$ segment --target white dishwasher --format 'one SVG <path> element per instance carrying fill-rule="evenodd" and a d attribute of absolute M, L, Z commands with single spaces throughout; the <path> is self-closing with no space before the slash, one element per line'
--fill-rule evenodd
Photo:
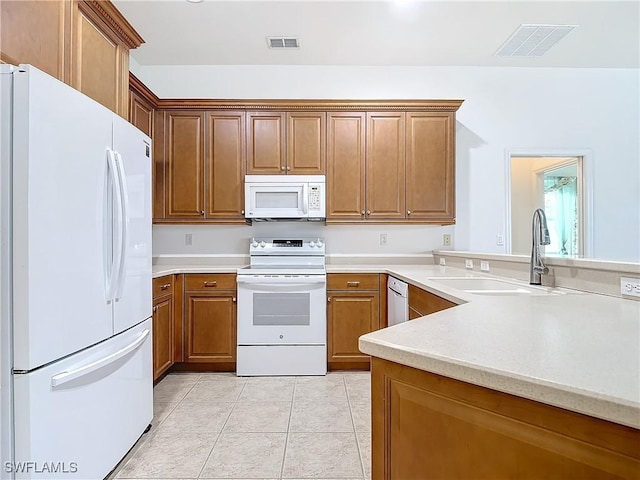
<path fill-rule="evenodd" d="M 408 284 L 390 276 L 388 279 L 387 287 L 388 319 L 388 326 L 390 326 L 408 321 Z"/>

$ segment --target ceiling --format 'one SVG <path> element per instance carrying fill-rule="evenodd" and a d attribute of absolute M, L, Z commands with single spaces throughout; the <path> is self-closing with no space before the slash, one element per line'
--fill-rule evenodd
<path fill-rule="evenodd" d="M 356 65 L 379 66 L 482 66 L 640 68 L 640 2 L 596 1 L 421 1 L 417 0 L 373 1 L 299 0 L 281 1 L 205 0 L 201 3 L 191 3 L 184 0 L 113 0 L 115 4 L 146 42 L 131 55 L 141 65 Z M 541 57 L 500 57 L 493 55 L 521 24 L 566 24 L 579 26 Z M 266 36 L 292 36 L 300 38 L 300 49 L 269 49 Z"/>

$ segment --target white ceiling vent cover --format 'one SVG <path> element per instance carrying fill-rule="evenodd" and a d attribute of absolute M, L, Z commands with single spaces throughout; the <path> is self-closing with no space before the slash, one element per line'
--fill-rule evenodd
<path fill-rule="evenodd" d="M 569 33 L 579 25 L 559 25 L 537 24 L 522 24 L 496 52 L 495 56 L 525 56 L 534 57 L 543 55 Z"/>
<path fill-rule="evenodd" d="M 266 37 L 269 48 L 300 48 L 300 43 L 298 37 Z"/>

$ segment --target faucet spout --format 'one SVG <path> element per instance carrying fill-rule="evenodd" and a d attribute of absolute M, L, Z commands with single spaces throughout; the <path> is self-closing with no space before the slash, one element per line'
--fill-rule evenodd
<path fill-rule="evenodd" d="M 547 224 L 546 215 L 542 209 L 535 209 L 532 220 L 532 247 L 530 267 L 530 285 L 541 285 L 541 276 L 549 273 L 548 268 L 544 265 L 540 251 L 540 246 L 550 244 L 550 238 Z"/>

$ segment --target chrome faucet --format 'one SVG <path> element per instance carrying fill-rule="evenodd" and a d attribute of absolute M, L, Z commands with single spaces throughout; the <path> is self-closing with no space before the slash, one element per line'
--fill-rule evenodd
<path fill-rule="evenodd" d="M 540 209 L 535 210 L 532 219 L 532 247 L 530 267 L 530 285 L 541 285 L 541 276 L 548 274 L 548 269 L 544 264 L 540 252 L 540 245 L 549 245 L 550 243 L 549 231 L 548 230 L 546 216 L 543 210 L 539 208 Z"/>

